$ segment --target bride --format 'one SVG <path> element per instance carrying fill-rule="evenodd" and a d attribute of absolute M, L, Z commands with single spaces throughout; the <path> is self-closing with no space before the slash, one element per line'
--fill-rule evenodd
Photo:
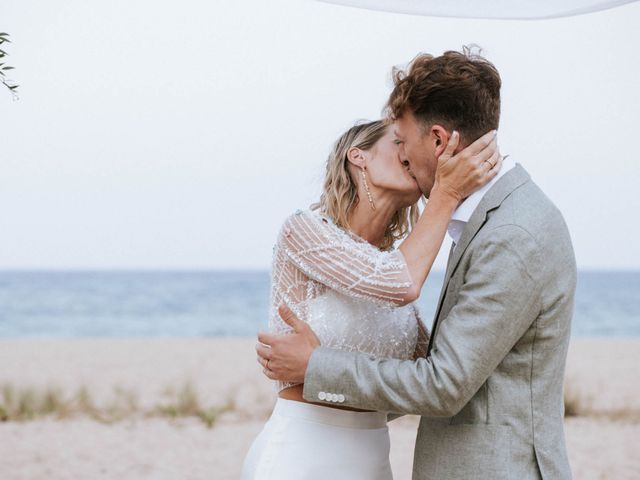
<path fill-rule="evenodd" d="M 274 249 L 269 327 L 272 333 L 286 333 L 292 330 L 279 316 L 279 306 L 284 304 L 313 328 L 322 344 L 337 349 L 366 352 L 374 356 L 410 359 L 425 353 L 428 336 L 413 301 L 417 299 L 443 241 L 447 226 L 458 201 L 489 182 L 499 171 L 501 163 L 494 132 L 490 132 L 454 156 L 459 136 L 455 132 L 439 157 L 435 184 L 423 213 L 419 214 L 417 203 L 422 195 L 405 157 L 402 142 L 395 136 L 392 124 L 375 121 L 353 126 L 337 140 L 327 162 L 323 191 L 319 202 L 306 211 L 298 211 L 285 220 Z M 303 399 L 303 384 L 276 382 L 278 397 L 271 416 L 253 443 L 244 461 L 242 480 L 278 479 L 387 480 L 392 478 L 389 460 L 389 440 L 386 412 L 364 411 L 340 406 L 345 397 L 331 392 L 320 392 L 335 405 L 313 404 Z M 399 248 L 394 248 L 395 241 L 402 239 Z M 472 158 L 468 151 L 479 152 Z"/>

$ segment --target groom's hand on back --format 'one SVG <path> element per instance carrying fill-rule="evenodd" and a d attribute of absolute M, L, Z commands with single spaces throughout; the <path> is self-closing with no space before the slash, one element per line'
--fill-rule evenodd
<path fill-rule="evenodd" d="M 281 335 L 259 332 L 256 347 L 256 351 L 258 355 L 258 362 L 262 365 L 264 374 L 269 378 L 286 382 L 303 383 L 308 362 L 314 349 L 320 346 L 320 341 L 309 325 L 298 319 L 292 311 L 284 305 L 280 305 L 278 310 L 282 320 L 294 329 L 293 333 Z"/>

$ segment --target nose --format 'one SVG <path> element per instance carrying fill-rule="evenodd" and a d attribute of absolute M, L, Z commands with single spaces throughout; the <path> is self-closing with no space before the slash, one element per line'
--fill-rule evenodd
<path fill-rule="evenodd" d="M 408 166 L 409 162 L 408 157 L 404 148 L 404 145 L 401 144 L 399 149 L 398 152 L 398 156 L 401 162 L 404 166 Z"/>

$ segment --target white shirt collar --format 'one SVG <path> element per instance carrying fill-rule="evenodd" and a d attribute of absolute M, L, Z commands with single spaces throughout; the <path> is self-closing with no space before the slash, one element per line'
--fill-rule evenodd
<path fill-rule="evenodd" d="M 510 156 L 506 156 L 503 160 L 503 164 L 500 170 L 496 176 L 484 186 L 472 194 L 463 201 L 454 212 L 448 227 L 449 234 L 455 243 L 458 243 L 465 227 L 472 215 L 484 196 L 499 179 L 510 170 L 516 166 L 515 162 L 511 158 Z"/>

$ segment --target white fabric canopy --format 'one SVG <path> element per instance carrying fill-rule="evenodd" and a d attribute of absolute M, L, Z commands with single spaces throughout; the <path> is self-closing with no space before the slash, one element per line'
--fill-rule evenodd
<path fill-rule="evenodd" d="M 633 2 L 638 0 L 487 0 L 483 1 L 479 0 L 319 0 L 328 3 L 347 5 L 354 7 L 385 11 L 429 16 L 471 18 L 516 19 L 540 19 L 570 16 L 608 9 Z"/>

